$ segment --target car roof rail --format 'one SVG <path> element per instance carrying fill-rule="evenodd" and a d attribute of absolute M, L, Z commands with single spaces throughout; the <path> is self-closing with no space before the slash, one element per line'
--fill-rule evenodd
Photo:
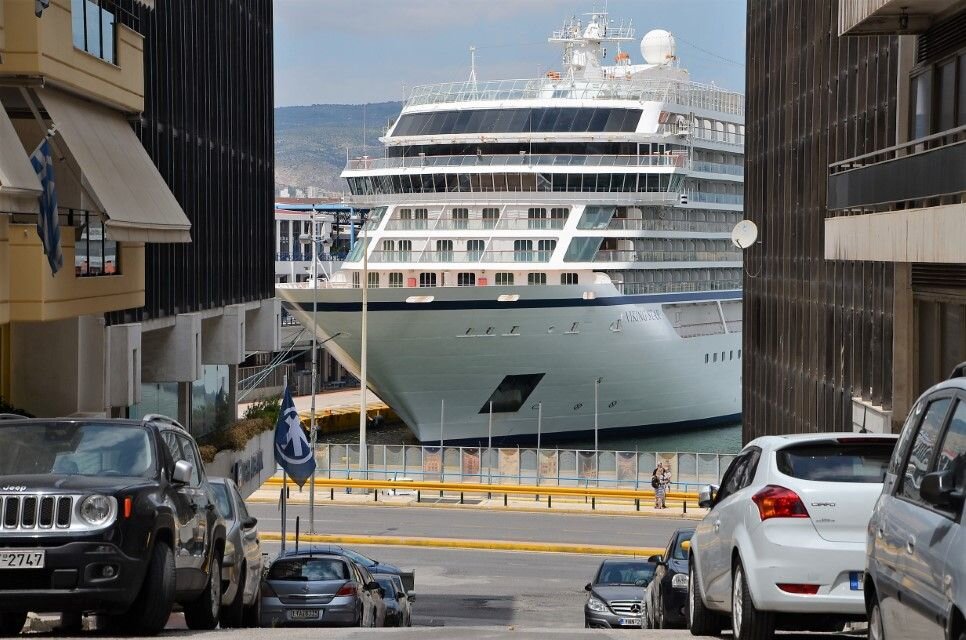
<path fill-rule="evenodd" d="M 168 416 L 161 414 L 145 414 L 142 419 L 143 422 L 161 422 L 180 429 L 187 432 L 187 429 L 176 420 Z"/>
<path fill-rule="evenodd" d="M 0 420 L 14 420 L 29 419 L 25 416 L 20 414 L 12 413 L 0 413 Z"/>
<path fill-rule="evenodd" d="M 949 377 L 949 379 L 953 379 L 966 377 L 966 361 L 955 366 L 952 372 Z"/>

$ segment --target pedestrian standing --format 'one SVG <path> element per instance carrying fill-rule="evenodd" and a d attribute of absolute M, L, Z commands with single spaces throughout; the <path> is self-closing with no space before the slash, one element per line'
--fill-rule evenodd
<path fill-rule="evenodd" d="M 660 479 L 661 495 L 661 509 L 667 509 L 666 500 L 666 496 L 671 480 L 671 470 L 669 464 L 668 467 L 664 469 Z"/>
<path fill-rule="evenodd" d="M 665 474 L 663 464 L 659 462 L 653 473 L 652 480 L 652 486 L 655 491 L 655 508 L 658 509 L 664 508 L 666 488 L 664 481 Z"/>

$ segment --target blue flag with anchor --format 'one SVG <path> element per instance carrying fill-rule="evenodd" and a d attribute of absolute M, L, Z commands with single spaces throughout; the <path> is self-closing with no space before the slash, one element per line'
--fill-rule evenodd
<path fill-rule="evenodd" d="M 54 178 L 54 166 L 49 141 L 45 138 L 30 157 L 30 161 L 39 178 L 42 188 L 42 192 L 39 198 L 39 211 L 37 229 L 53 275 L 63 266 L 63 256 L 61 251 L 59 222 L 57 210 L 57 197 Z"/>
<path fill-rule="evenodd" d="M 309 443 L 292 399 L 290 390 L 287 385 L 275 430 L 275 460 L 289 476 L 301 487 L 312 475 L 316 467 L 315 457 Z"/>

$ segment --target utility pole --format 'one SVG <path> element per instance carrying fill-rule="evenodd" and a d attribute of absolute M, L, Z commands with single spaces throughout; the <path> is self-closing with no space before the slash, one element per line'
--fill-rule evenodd
<path fill-rule="evenodd" d="M 317 357 L 318 343 L 317 338 L 318 324 L 317 319 L 318 297 L 318 270 L 316 209 L 313 204 L 310 239 L 312 247 L 313 309 L 313 314 L 311 368 L 311 382 L 312 390 L 310 426 L 310 447 L 314 457 L 317 443 L 316 397 L 317 395 Z M 315 534 L 315 484 L 317 469 L 314 468 L 310 481 L 309 496 L 310 511 L 309 516 L 309 532 Z"/>

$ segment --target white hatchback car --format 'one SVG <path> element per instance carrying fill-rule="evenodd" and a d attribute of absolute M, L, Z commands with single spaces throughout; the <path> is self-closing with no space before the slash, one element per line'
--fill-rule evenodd
<path fill-rule="evenodd" d="M 710 509 L 691 539 L 688 621 L 693 636 L 720 633 L 730 615 L 736 640 L 756 640 L 772 637 L 776 629 L 835 630 L 849 621 L 865 619 L 865 605 L 862 591 L 867 526 L 896 442 L 896 436 L 849 433 L 817 434 L 761 437 L 748 444 L 728 467 L 720 487 L 710 486 L 702 490 L 701 505 Z"/>

